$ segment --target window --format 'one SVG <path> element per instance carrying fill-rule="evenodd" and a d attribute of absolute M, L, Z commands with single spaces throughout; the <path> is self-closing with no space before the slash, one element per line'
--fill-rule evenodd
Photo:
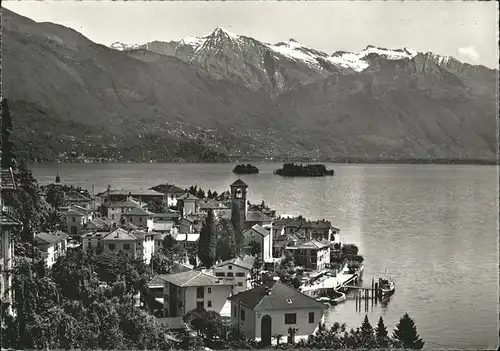
<path fill-rule="evenodd" d="M 237 274 L 236 272 L 236 277 L 245 277 L 245 273 L 239 272 Z"/>
<path fill-rule="evenodd" d="M 132 217 L 129 217 L 129 222 L 132 222 Z"/>
<path fill-rule="evenodd" d="M 225 273 L 223 272 L 216 272 L 215 276 L 218 277 L 224 277 L 225 275 Z"/>
<path fill-rule="evenodd" d="M 139 217 L 139 222 L 142 222 L 143 220 L 143 218 L 141 217 Z"/>
<path fill-rule="evenodd" d="M 285 324 L 296 324 L 296 313 L 286 313 L 285 316 Z"/>
<path fill-rule="evenodd" d="M 111 208 L 112 211 L 114 211 L 114 208 Z"/>
<path fill-rule="evenodd" d="M 228 268 L 230 270 L 232 270 L 232 265 L 229 265 Z"/>
<path fill-rule="evenodd" d="M 315 322 L 314 318 L 315 320 L 314 316 L 314 312 L 309 312 L 309 323 L 313 323 Z"/>
<path fill-rule="evenodd" d="M 113 213 L 111 216 L 112 221 L 113 220 L 115 219 L 115 215 Z"/>
<path fill-rule="evenodd" d="M 108 244 L 109 249 L 113 251 L 115 248 L 115 244 Z"/>
<path fill-rule="evenodd" d="M 74 217 L 72 217 L 72 222 L 75 222 L 76 220 L 76 218 Z"/>
<path fill-rule="evenodd" d="M 204 296 L 204 287 L 197 287 L 197 298 L 203 298 Z"/>
<path fill-rule="evenodd" d="M 245 310 L 242 309 L 240 313 L 241 313 L 241 321 L 245 321 Z"/>
<path fill-rule="evenodd" d="M 124 244 L 123 246 L 124 250 L 129 250 L 130 248 L 130 244 Z"/>
<path fill-rule="evenodd" d="M 227 275 L 227 277 L 233 277 L 233 272 L 228 272 Z"/>
<path fill-rule="evenodd" d="M 203 309 L 204 307 L 204 301 L 198 301 L 197 304 L 197 309 Z"/>
<path fill-rule="evenodd" d="M 237 315 L 237 308 L 235 307 L 234 306 L 232 310 L 233 314 L 232 315 L 236 317 Z"/>
<path fill-rule="evenodd" d="M 207 307 L 212 307 L 212 302 L 213 301 L 209 300 L 207 302 Z"/>
<path fill-rule="evenodd" d="M 243 283 L 242 282 L 238 282 L 238 286 L 241 287 L 243 286 Z"/>
<path fill-rule="evenodd" d="M 207 289 L 209 294 L 211 294 L 212 290 L 211 292 L 211 287 L 210 287 Z"/>

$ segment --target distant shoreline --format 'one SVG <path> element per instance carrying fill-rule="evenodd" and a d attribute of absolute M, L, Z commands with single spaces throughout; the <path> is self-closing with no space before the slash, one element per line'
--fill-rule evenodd
<path fill-rule="evenodd" d="M 214 162 L 206 161 L 187 162 L 173 161 L 161 161 L 149 162 L 144 160 L 140 161 L 87 161 L 73 160 L 46 162 L 28 162 L 31 164 L 231 164 L 245 162 L 249 162 L 275 164 L 291 162 L 306 164 L 324 163 L 333 164 L 407 164 L 430 165 L 436 164 L 453 165 L 499 165 L 499 160 L 458 159 L 409 159 L 387 160 L 354 159 L 356 158 L 341 160 L 308 160 L 298 158 L 300 159 L 286 160 L 267 160 L 263 159 L 259 160 L 255 159 L 238 159 Z"/>

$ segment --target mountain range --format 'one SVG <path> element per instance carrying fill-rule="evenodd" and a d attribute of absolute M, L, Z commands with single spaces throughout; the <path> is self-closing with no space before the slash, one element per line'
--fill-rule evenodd
<path fill-rule="evenodd" d="M 176 41 L 128 45 L 117 42 L 108 47 L 93 42 L 74 30 L 52 23 L 38 23 L 2 8 L 3 95 L 9 99 L 18 154 L 35 161 L 61 161 L 105 159 L 119 161 L 222 161 L 231 159 L 324 160 L 361 159 L 365 160 L 432 159 L 462 159 L 495 160 L 496 140 L 498 70 L 463 63 L 453 58 L 407 49 L 388 49 L 369 46 L 357 53 L 339 52 L 326 53 L 306 46 L 293 39 L 273 44 L 234 34 L 220 27 L 206 36 L 186 38 Z"/>

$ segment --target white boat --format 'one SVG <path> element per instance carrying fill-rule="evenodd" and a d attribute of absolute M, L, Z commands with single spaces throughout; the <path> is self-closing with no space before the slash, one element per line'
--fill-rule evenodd
<path fill-rule="evenodd" d="M 330 304 L 331 299 L 328 297 L 320 297 L 316 298 L 316 300 L 317 301 L 329 306 Z"/>

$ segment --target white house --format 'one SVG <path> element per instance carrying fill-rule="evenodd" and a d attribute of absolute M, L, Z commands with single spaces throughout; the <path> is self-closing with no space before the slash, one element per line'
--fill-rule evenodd
<path fill-rule="evenodd" d="M 135 230 L 128 231 L 122 228 L 119 228 L 101 238 L 101 242 L 103 247 L 103 252 L 108 253 L 116 253 L 122 251 L 130 255 L 134 258 L 139 259 L 145 262 L 145 264 L 149 265 L 154 251 L 154 244 L 155 242 L 154 237 L 155 233 Z"/>
<path fill-rule="evenodd" d="M 68 240 L 69 235 L 63 232 L 59 232 L 55 233 L 39 233 L 34 236 L 33 240 L 33 244 L 41 250 L 47 267 L 51 267 L 61 255 L 64 255 L 67 249 L 68 245 L 67 238 Z"/>
<path fill-rule="evenodd" d="M 163 292 L 164 304 L 164 317 L 181 317 L 190 311 L 199 308 L 220 313 L 225 305 L 227 297 L 231 296 L 233 283 L 203 272 L 193 270 L 185 272 L 160 276 L 165 283 Z"/>
<path fill-rule="evenodd" d="M 252 267 L 253 269 L 254 258 L 250 256 L 245 256 L 245 258 L 239 258 L 239 257 L 224 261 L 217 264 L 213 267 L 214 275 L 217 277 L 226 279 L 228 281 L 234 281 L 233 289 L 233 293 L 238 293 L 249 289 L 249 284 L 250 274 Z"/>
<path fill-rule="evenodd" d="M 260 247 L 259 253 L 260 257 L 264 262 L 268 262 L 272 260 L 273 247 L 272 232 L 271 228 L 266 228 L 259 224 L 255 224 L 250 228 L 244 231 L 243 232 L 243 249 L 248 253 L 253 253 L 254 248 L 256 244 Z"/>
<path fill-rule="evenodd" d="M 177 200 L 178 204 L 181 209 L 181 214 L 184 218 L 187 214 L 193 214 L 198 213 L 198 203 L 200 200 L 199 198 L 195 196 L 188 192 L 186 192 L 186 193 L 178 197 Z"/>
<path fill-rule="evenodd" d="M 66 218 L 67 228 L 67 232 L 73 235 L 78 235 L 82 234 L 85 230 L 86 224 L 93 220 L 92 211 L 86 208 L 76 205 L 72 205 L 65 214 Z"/>
<path fill-rule="evenodd" d="M 269 345 L 275 340 L 275 335 L 280 335 L 288 337 L 288 341 L 293 343 L 299 339 L 305 339 L 316 332 L 320 322 L 324 321 L 324 312 L 327 307 L 314 299 L 299 292 L 286 285 L 279 282 L 273 282 L 270 284 L 257 287 L 253 289 L 241 292 L 228 298 L 231 303 L 231 315 L 233 322 L 246 336 Z"/>

